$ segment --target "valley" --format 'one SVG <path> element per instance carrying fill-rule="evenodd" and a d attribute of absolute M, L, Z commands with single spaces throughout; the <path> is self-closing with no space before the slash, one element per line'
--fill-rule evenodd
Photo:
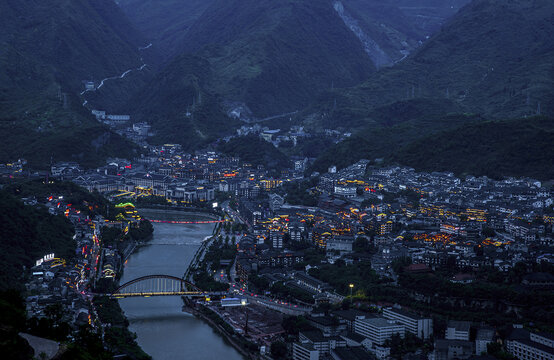
<path fill-rule="evenodd" d="M 553 352 L 554 226 L 554 2 L 549 0 L 16 0 L 2 0 L 0 4 L 0 215 L 4 228 L 0 243 L 0 347 L 8 358 L 62 360 L 251 358 L 261 360 L 474 360 L 551 359 Z"/>

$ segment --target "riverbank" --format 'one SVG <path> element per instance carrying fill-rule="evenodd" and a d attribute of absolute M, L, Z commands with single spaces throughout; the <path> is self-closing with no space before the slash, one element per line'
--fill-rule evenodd
<path fill-rule="evenodd" d="M 156 360 L 224 358 L 231 360 L 238 360 L 243 358 L 225 338 L 213 330 L 210 324 L 202 319 L 182 312 L 183 303 L 180 297 L 165 297 L 119 299 L 119 303 L 130 324 L 129 330 L 137 334 L 137 344 Z M 152 274 L 160 274 L 181 277 L 204 244 L 208 243 L 207 239 L 217 234 L 218 223 L 214 228 L 213 224 L 180 224 L 158 223 L 154 225 L 154 239 L 143 246 L 138 246 L 125 265 L 121 283 Z M 163 217 L 168 214 L 168 210 L 152 209 L 141 210 L 141 214 L 147 218 Z M 177 220 L 193 217 L 191 212 L 169 211 L 169 217 L 177 217 Z M 200 213 L 194 216 L 196 220 L 204 219 L 211 214 Z"/>
<path fill-rule="evenodd" d="M 235 333 L 235 332 L 227 323 L 211 310 L 205 306 L 201 305 L 192 304 L 190 300 L 183 298 L 184 303 L 183 310 L 187 310 L 193 315 L 201 319 L 205 322 L 230 345 L 234 348 L 246 359 L 257 359 L 258 349 L 257 345 L 249 342 L 241 336 Z"/>

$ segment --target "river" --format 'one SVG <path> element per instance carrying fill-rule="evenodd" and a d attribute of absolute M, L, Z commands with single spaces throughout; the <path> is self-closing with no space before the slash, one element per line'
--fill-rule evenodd
<path fill-rule="evenodd" d="M 131 298 L 118 300 L 130 323 L 129 330 L 137 334 L 137 341 L 144 351 L 152 356 L 154 360 L 203 359 L 217 359 L 236 360 L 243 359 L 241 355 L 227 343 L 204 322 L 189 314 L 182 312 L 183 303 L 180 297 L 153 297 L 149 298 Z M 175 224 L 155 223 L 154 228 L 154 237 L 148 245 L 136 249 L 125 265 L 121 284 L 138 277 L 153 274 L 170 275 L 182 277 L 203 239 L 212 234 L 214 224 Z M 159 220 L 190 220 L 192 215 L 178 214 L 146 210 L 141 212 L 144 216 Z"/>

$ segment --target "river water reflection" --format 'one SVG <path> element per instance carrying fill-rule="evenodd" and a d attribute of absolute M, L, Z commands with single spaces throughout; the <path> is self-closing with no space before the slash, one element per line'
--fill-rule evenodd
<path fill-rule="evenodd" d="M 216 334 L 209 325 L 189 314 L 182 312 L 182 301 L 180 297 L 153 297 L 149 298 L 132 298 L 118 300 L 130 323 L 130 331 L 136 333 L 138 343 L 154 360 L 203 359 L 216 359 L 237 360 L 243 358 L 236 350 L 224 342 L 223 338 Z M 213 224 L 199 224 L 189 225 L 156 223 L 154 227 L 154 238 L 148 245 L 137 249 L 127 261 L 121 283 L 146 275 L 158 274 L 182 277 L 187 267 L 204 238 L 212 234 Z M 190 215 L 185 218 L 181 215 L 151 211 L 140 211 L 147 217 L 160 220 L 191 220 Z"/>

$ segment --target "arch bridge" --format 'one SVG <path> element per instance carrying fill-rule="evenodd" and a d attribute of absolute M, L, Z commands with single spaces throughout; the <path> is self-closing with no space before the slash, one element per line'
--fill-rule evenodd
<path fill-rule="evenodd" d="M 178 277 L 167 275 L 148 275 L 130 281 L 122 285 L 110 295 L 113 298 L 143 297 L 160 296 L 175 296 L 198 297 L 204 297 L 218 295 L 225 295 L 227 292 L 215 292 L 203 291 L 190 282 Z"/>

